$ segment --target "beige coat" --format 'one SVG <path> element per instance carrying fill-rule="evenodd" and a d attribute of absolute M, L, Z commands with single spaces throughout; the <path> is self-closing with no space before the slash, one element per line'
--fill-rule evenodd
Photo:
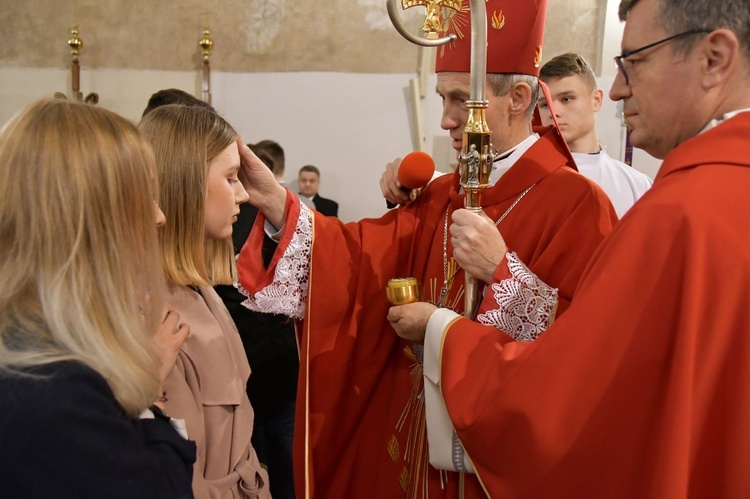
<path fill-rule="evenodd" d="M 168 298 L 169 306 L 179 312 L 181 321 L 191 327 L 190 335 L 182 346 L 176 364 L 165 382 L 164 388 L 167 393 L 166 409 L 170 416 L 185 419 L 189 438 L 197 444 L 197 458 L 194 469 L 193 488 L 196 499 L 253 498 L 270 498 L 267 473 L 261 467 L 251 443 L 254 413 L 246 393 L 246 384 L 250 374 L 250 368 L 237 330 L 226 308 L 212 288 L 202 286 L 199 293 L 187 287 L 172 287 Z"/>

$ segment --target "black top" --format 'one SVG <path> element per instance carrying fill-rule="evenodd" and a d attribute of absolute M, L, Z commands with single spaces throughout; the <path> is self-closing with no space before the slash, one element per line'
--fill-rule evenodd
<path fill-rule="evenodd" d="M 322 214 L 327 216 L 331 216 L 338 217 L 338 203 L 330 199 L 324 198 L 316 194 L 312 200 L 315 205 L 315 209 Z"/>
<path fill-rule="evenodd" d="M 252 372 L 247 385 L 247 392 L 256 415 L 260 419 L 272 418 L 285 410 L 296 397 L 297 381 L 299 362 L 294 320 L 282 315 L 261 313 L 249 310 L 241 304 L 246 298 L 232 286 L 228 285 L 215 286 L 216 293 L 220 296 L 232 317 L 240 335 Z M 233 224 L 233 242 L 235 253 L 239 253 L 251 230 L 257 216 L 257 209 L 247 203 L 240 205 L 240 214 L 237 221 Z M 278 245 L 266 235 L 261 250 L 264 262 L 268 265 Z"/>
<path fill-rule="evenodd" d="M 1 496 L 17 498 L 188 498 L 193 497 L 191 486 L 193 464 L 195 460 L 195 445 L 178 434 L 167 420 L 161 419 L 129 419 L 106 382 L 97 372 L 82 364 L 73 361 L 55 363 L 24 371 L 38 376 L 33 377 L 0 373 L 0 492 Z"/>

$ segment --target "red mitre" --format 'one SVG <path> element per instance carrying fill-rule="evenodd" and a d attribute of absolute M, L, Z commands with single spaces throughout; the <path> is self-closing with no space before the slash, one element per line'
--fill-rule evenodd
<path fill-rule="evenodd" d="M 509 73 L 539 76 L 542 57 L 542 45 L 547 6 L 547 0 L 487 0 L 487 73 Z M 458 37 L 456 41 L 438 48 L 436 60 L 436 72 L 470 72 L 471 27 L 470 23 L 469 0 L 462 0 L 459 12 L 443 7 L 443 36 L 453 33 Z"/>

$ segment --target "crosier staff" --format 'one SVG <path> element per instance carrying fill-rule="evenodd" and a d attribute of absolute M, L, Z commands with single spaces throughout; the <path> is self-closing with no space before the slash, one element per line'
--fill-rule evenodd
<path fill-rule="evenodd" d="M 462 151 L 459 160 L 460 183 L 466 193 L 465 207 L 477 214 L 481 211 L 481 194 L 489 185 L 489 179 L 493 162 L 491 139 L 491 132 L 487 124 L 485 111 L 489 104 L 485 97 L 486 71 L 487 17 L 484 0 L 470 0 L 471 32 L 470 100 L 466 103 L 470 113 L 463 135 Z M 421 31 L 426 33 L 425 38 L 414 36 L 406 29 L 397 11 L 397 0 L 387 0 L 387 11 L 397 31 L 408 40 L 418 45 L 434 47 L 446 44 L 456 39 L 454 33 L 440 39 L 437 34 L 441 27 L 438 21 L 438 8 L 448 8 L 458 11 L 461 7 L 461 0 L 401 0 L 402 9 L 418 6 L 424 6 L 426 10 L 426 19 Z M 478 280 L 465 272 L 464 316 L 474 319 L 479 301 Z"/>

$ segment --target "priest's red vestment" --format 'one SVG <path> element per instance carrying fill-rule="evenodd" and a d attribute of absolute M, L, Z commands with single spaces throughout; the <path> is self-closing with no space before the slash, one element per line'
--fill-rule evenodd
<path fill-rule="evenodd" d="M 348 224 L 313 213 L 311 247 L 298 250 L 310 253 L 310 267 L 304 283 L 307 295 L 300 331 L 300 371 L 295 428 L 295 485 L 298 497 L 329 499 L 423 497 L 429 486 L 429 497 L 455 497 L 455 473 L 445 491 L 441 489 L 439 473 L 427 464 L 423 404 L 417 397 L 422 387 L 421 367 L 416 363 L 408 344 L 398 338 L 387 320 L 386 284 L 390 278 L 415 277 L 424 285 L 424 300 L 437 301 L 452 254 L 449 238 L 444 256 L 445 218 L 464 204 L 464 194 L 459 194 L 458 175 L 444 175 L 431 183 L 416 202 L 389 212 L 382 217 Z M 496 184 L 484 192 L 482 202 L 485 213 L 496 221 L 527 188 L 534 185 L 498 227 L 507 241 L 535 274 L 558 290 L 561 303 L 558 311 L 564 310 L 592 254 L 616 219 L 610 203 L 600 188 L 565 165 L 569 158 L 555 129 L 546 128 L 540 138 Z M 271 284 L 283 261 L 300 218 L 308 213 L 294 196 L 288 196 L 284 231 L 268 270 L 264 269 L 258 249 L 262 243 L 264 218 L 260 216 L 238 260 L 239 282 L 251 295 Z M 457 272 L 446 302 L 462 312 L 463 271 Z M 477 482 L 473 488 L 482 494 Z"/>
<path fill-rule="evenodd" d="M 745 112 L 681 144 L 666 157 L 652 189 L 627 213 L 597 251 L 567 311 L 534 343 L 514 342 L 500 331 L 460 318 L 445 331 L 440 367 L 442 393 L 455 429 L 491 498 L 750 498 L 750 253 L 750 112 Z"/>

